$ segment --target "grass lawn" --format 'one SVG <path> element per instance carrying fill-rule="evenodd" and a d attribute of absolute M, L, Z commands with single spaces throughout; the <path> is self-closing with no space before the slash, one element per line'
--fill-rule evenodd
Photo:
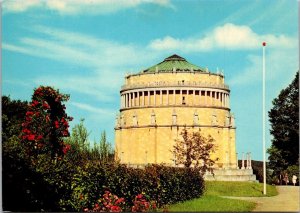
<path fill-rule="evenodd" d="M 206 190 L 205 194 L 208 195 L 227 196 L 248 197 L 260 197 L 264 196 L 263 193 L 263 184 L 261 183 L 249 182 L 235 182 L 213 181 L 207 181 L 205 182 L 206 186 Z M 278 194 L 276 190 L 275 186 L 269 185 L 267 183 L 267 196 L 274 196 Z"/>
<path fill-rule="evenodd" d="M 246 201 L 230 199 L 222 198 L 218 196 L 208 195 L 206 195 L 202 197 L 201 198 L 188 201 L 181 203 L 175 204 L 168 207 L 168 210 L 172 212 L 173 211 L 187 212 L 194 211 L 202 211 L 206 212 L 211 211 L 234 212 L 248 212 L 252 210 L 255 206 L 255 203 L 250 202 Z"/>
<path fill-rule="evenodd" d="M 233 182 L 211 181 L 206 181 L 206 190 L 204 194 L 201 198 L 195 199 L 188 201 L 171 205 L 167 209 L 172 212 L 179 211 L 183 212 L 194 211 L 205 211 L 203 212 L 211 211 L 234 212 L 249 212 L 255 208 L 255 203 L 247 201 L 231 199 L 223 198 L 219 196 L 225 196 L 250 197 L 248 196 L 259 197 L 264 196 L 262 192 L 263 192 L 263 184 L 250 182 Z M 275 186 L 267 185 L 268 196 L 272 196 L 277 195 L 277 192 Z"/>

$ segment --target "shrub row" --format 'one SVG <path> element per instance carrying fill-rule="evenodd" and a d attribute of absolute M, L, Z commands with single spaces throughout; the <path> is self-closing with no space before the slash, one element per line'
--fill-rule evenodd
<path fill-rule="evenodd" d="M 130 210 L 135 196 L 141 193 L 145 194 L 149 199 L 157 202 L 158 207 L 168 204 L 179 202 L 199 197 L 203 194 L 204 188 L 204 183 L 203 179 L 200 175 L 199 170 L 190 168 L 180 168 L 168 167 L 161 165 L 150 165 L 143 169 L 129 168 L 124 165 L 114 164 L 109 164 L 103 165 L 95 163 L 88 163 L 76 173 L 72 181 L 72 194 L 70 200 L 65 201 L 65 210 L 72 211 L 81 211 L 85 208 L 91 209 L 98 199 L 107 190 L 113 193 L 119 197 L 125 198 L 128 210 Z"/>

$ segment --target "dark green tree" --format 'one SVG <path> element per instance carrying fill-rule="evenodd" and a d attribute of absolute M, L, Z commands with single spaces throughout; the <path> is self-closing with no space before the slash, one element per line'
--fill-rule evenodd
<path fill-rule="evenodd" d="M 71 172 L 74 166 L 73 167 L 63 159 L 54 164 L 49 155 L 41 154 L 33 163 L 32 156 L 27 152 L 28 148 L 28 144 L 23 140 L 24 130 L 25 125 L 21 123 L 34 120 L 38 117 L 29 117 L 32 113 L 32 107 L 25 101 L 15 100 L 11 100 L 9 96 L 2 96 L 2 122 L 3 126 L 2 133 L 2 137 L 3 141 L 2 146 L 2 184 L 3 210 L 8 211 L 24 211 L 28 212 L 41 211 L 60 211 L 59 204 L 61 197 L 67 194 L 68 185 L 70 185 Z M 33 126 L 27 126 L 32 130 L 31 132 L 33 135 Z M 44 124 L 36 122 L 40 127 Z"/>
<path fill-rule="evenodd" d="M 290 166 L 299 165 L 299 70 L 294 79 L 290 85 L 286 88 L 281 91 L 278 97 L 273 100 L 273 108 L 269 112 L 269 120 L 271 124 L 271 128 L 270 132 L 273 136 L 272 143 L 271 147 L 268 150 L 270 163 L 269 164 L 270 168 L 274 170 L 275 174 L 277 174 L 285 170 Z"/>
<path fill-rule="evenodd" d="M 27 101 L 15 100 L 11 100 L 10 96 L 2 96 L 2 133 L 1 131 L 2 137 L 2 142 L 5 143 L 10 137 L 15 136 L 19 136 L 21 132 L 22 126 L 22 122 L 24 122 L 25 118 L 26 112 L 28 109 L 28 103 Z"/>

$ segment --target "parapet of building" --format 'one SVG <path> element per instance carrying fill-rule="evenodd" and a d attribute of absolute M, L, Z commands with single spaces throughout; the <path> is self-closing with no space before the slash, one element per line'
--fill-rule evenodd
<path fill-rule="evenodd" d="M 235 132 L 236 129 L 233 115 L 230 111 L 230 93 L 229 86 L 225 84 L 224 76 L 222 72 L 212 73 L 206 68 L 202 68 L 190 63 L 183 58 L 177 55 L 172 55 L 156 65 L 135 74 L 125 76 L 125 83 L 120 90 L 121 102 L 120 113 L 116 118 L 115 133 L 116 155 L 121 163 L 139 166 L 151 163 L 164 163 L 168 165 L 174 165 L 175 160 L 171 151 L 176 139 L 181 139 L 180 134 L 183 128 L 187 128 L 191 131 L 197 131 L 201 130 L 201 134 L 210 135 L 215 139 L 216 152 L 212 154 L 211 158 L 219 158 L 215 165 L 218 168 L 236 168 L 237 159 L 236 155 Z"/>

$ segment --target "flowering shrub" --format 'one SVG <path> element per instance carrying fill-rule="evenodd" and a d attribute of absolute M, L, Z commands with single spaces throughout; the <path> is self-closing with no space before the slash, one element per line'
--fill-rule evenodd
<path fill-rule="evenodd" d="M 120 212 L 124 209 L 125 203 L 125 202 L 124 198 L 119 198 L 115 195 L 108 191 L 105 191 L 105 194 L 99 199 L 97 203 L 95 203 L 93 209 L 91 210 L 87 209 L 89 208 L 84 208 L 84 212 L 90 212 L 88 211 L 97 212 Z"/>
<path fill-rule="evenodd" d="M 67 116 L 65 112 L 65 105 L 61 103 L 69 99 L 69 96 L 64 94 L 60 94 L 58 90 L 54 90 L 53 88 L 41 86 L 35 90 L 31 102 L 26 113 L 25 121 L 22 125 L 22 133 L 21 137 L 22 141 L 26 145 L 28 154 L 35 156 L 39 154 L 50 153 L 52 154 L 52 157 L 58 157 L 64 155 L 70 148 L 70 146 L 65 145 L 62 138 L 70 136 L 68 131 L 69 123 L 67 123 L 73 119 Z"/>
<path fill-rule="evenodd" d="M 84 212 L 121 212 L 125 210 L 126 210 L 125 198 L 120 198 L 109 191 L 105 191 L 105 193 L 94 205 L 92 209 L 86 208 L 83 209 Z M 152 211 L 150 212 L 156 211 L 156 201 L 148 202 L 146 196 L 142 194 L 138 194 L 135 198 L 133 202 L 133 205 L 131 209 L 132 212 L 147 212 Z"/>
<path fill-rule="evenodd" d="M 134 202 L 133 201 L 134 206 L 132 206 L 131 211 L 134 212 L 147 212 L 151 211 L 152 212 L 156 211 L 156 202 L 154 201 L 148 202 L 144 194 L 140 194 L 136 196 Z"/>
<path fill-rule="evenodd" d="M 148 166 L 144 169 L 131 168 L 124 165 L 114 164 L 102 164 L 90 163 L 85 166 L 80 168 L 72 181 L 72 197 L 68 204 L 75 204 L 77 205 L 68 211 L 82 211 L 84 208 L 93 209 L 99 194 L 104 194 L 105 190 L 109 190 L 118 196 L 124 198 L 125 200 L 126 211 L 153 211 L 156 207 L 160 208 L 166 205 L 200 197 L 204 191 L 204 182 L 199 170 L 200 169 L 186 168 L 180 168 L 168 167 L 160 165 L 152 165 Z M 139 195 L 142 191 L 143 195 Z"/>

